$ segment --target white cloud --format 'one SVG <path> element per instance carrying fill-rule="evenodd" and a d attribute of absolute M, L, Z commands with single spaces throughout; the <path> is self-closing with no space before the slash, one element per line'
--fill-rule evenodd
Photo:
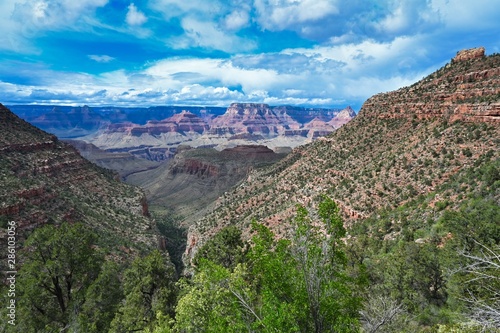
<path fill-rule="evenodd" d="M 169 85 L 170 88 L 181 89 L 183 85 L 183 81 L 176 81 L 176 74 L 188 71 L 192 73 L 196 76 L 198 82 L 212 82 L 217 83 L 221 86 L 233 86 L 240 85 L 245 93 L 249 93 L 255 90 L 264 89 L 270 89 L 280 80 L 288 80 L 284 77 L 280 78 L 276 71 L 263 69 L 245 69 L 240 67 L 236 67 L 229 61 L 218 59 L 167 59 L 158 62 L 145 70 L 145 74 L 154 77 L 154 81 L 162 84 Z"/>
<path fill-rule="evenodd" d="M 309 22 L 313 22 L 324 18 L 330 15 L 340 13 L 336 4 L 337 1 L 331 0 L 255 0 L 254 4 L 258 15 L 258 20 L 261 26 L 269 30 L 281 30 L 294 27 L 299 24 L 303 24 Z"/>
<path fill-rule="evenodd" d="M 424 70 L 411 70 L 412 61 L 420 61 L 426 58 L 426 51 L 416 52 L 414 46 L 422 42 L 417 38 L 406 37 L 383 43 L 372 41 L 342 45 L 318 46 L 312 49 L 290 49 L 280 53 L 235 56 L 229 59 L 193 58 L 170 58 L 147 64 L 146 69 L 131 71 L 119 70 L 95 76 L 76 73 L 58 73 L 46 70 L 42 77 L 38 78 L 36 87 L 19 85 L 4 92 L 5 97 L 16 95 L 25 101 L 36 97 L 38 101 L 53 101 L 60 100 L 85 103 L 127 105 L 187 104 L 204 105 L 227 105 L 236 101 L 262 102 L 273 104 L 289 104 L 327 106 L 352 104 L 357 107 L 372 94 L 395 89 L 412 83 L 429 73 Z"/>
<path fill-rule="evenodd" d="M 247 11 L 241 10 L 234 10 L 224 18 L 224 25 L 226 29 L 231 30 L 235 30 L 233 31 L 239 30 L 249 25 L 249 21 L 250 19 L 249 14 Z"/>
<path fill-rule="evenodd" d="M 150 8 L 160 13 L 168 21 L 175 19 L 180 21 L 180 25 L 183 30 L 183 34 L 175 36 L 168 36 L 167 45 L 175 49 L 204 48 L 212 50 L 218 50 L 229 53 L 244 52 L 255 49 L 257 46 L 256 42 L 250 39 L 238 36 L 235 32 L 247 27 L 251 24 L 250 12 L 252 8 L 247 0 L 235 0 L 230 2 L 220 1 L 192 0 L 188 1 L 182 0 L 151 0 L 149 4 Z"/>
<path fill-rule="evenodd" d="M 379 21 L 374 23 L 375 28 L 379 33 L 391 37 L 412 34 L 432 29 L 441 23 L 440 12 L 434 9 L 429 2 L 417 1 L 406 1 L 402 2 L 392 2 L 387 9 L 387 14 Z"/>
<path fill-rule="evenodd" d="M 26 52 L 32 40 L 48 31 L 78 30 L 87 31 L 97 27 L 93 33 L 111 30 L 116 34 L 133 34 L 139 37 L 153 36 L 147 47 L 161 40 L 180 54 L 187 54 L 189 49 L 197 48 L 196 54 L 209 54 L 204 58 L 171 58 L 147 63 L 135 63 L 135 69 L 124 69 L 97 75 L 55 72 L 50 67 L 8 66 L 8 62 L 0 63 L 0 77 L 10 77 L 7 67 L 16 67 L 19 85 L 0 83 L 0 100 L 14 100 L 67 101 L 124 105 L 143 104 L 147 105 L 180 103 L 189 104 L 226 105 L 234 101 L 250 101 L 285 104 L 331 105 L 335 103 L 354 103 L 358 106 L 372 94 L 395 89 L 414 82 L 442 65 L 460 48 L 478 32 L 494 34 L 497 30 L 499 11 L 494 0 L 478 0 L 474 3 L 456 0 L 386 1 L 377 6 L 367 5 L 365 0 L 340 1 L 326 0 L 235 0 L 230 2 L 198 0 L 153 0 L 139 8 L 131 2 L 126 16 L 119 26 L 106 26 L 95 17 L 96 9 L 106 4 L 106 0 L 20 0 L 0 2 L 0 47 Z M 250 54 L 259 49 L 259 43 L 284 45 L 285 41 L 256 40 L 261 37 L 282 35 L 261 30 L 294 31 L 309 45 L 317 41 L 315 45 L 302 48 L 291 48 L 271 53 Z M 87 57 L 98 62 L 109 62 L 114 60 L 111 56 L 95 54 Z M 213 58 L 213 50 L 226 52 L 226 58 Z M 253 40 L 242 35 L 259 29 Z M 181 25 L 170 30 L 162 29 L 177 23 Z M 149 19 L 148 29 L 140 27 Z"/>
<path fill-rule="evenodd" d="M 15 21 L 11 18 L 16 6 L 16 2 L 12 1 L 0 1 L 0 31 L 2 32 L 0 35 L 0 50 L 5 49 L 10 50 L 16 52 L 25 52 L 34 53 L 36 50 L 30 46 L 26 39 L 19 37 L 20 32 L 23 28 L 21 22 Z"/>
<path fill-rule="evenodd" d="M 179 37 L 172 38 L 169 40 L 169 44 L 172 48 L 183 49 L 197 47 L 219 50 L 230 53 L 253 50 L 256 46 L 255 42 L 227 33 L 215 25 L 215 23 L 210 21 L 204 21 L 191 17 L 187 17 L 182 20 L 181 25 L 185 32 L 185 34 Z"/>
<path fill-rule="evenodd" d="M 96 9 L 105 6 L 109 0 L 9 0 L 0 2 L 0 48 L 14 51 L 20 53 L 37 53 L 42 52 L 34 46 L 33 40 L 47 31 L 64 30 L 64 29 L 75 30 L 83 30 L 87 29 L 98 24 L 94 16 Z"/>
<path fill-rule="evenodd" d="M 416 64 L 418 60 L 425 60 L 428 51 L 420 45 L 424 45 L 427 40 L 424 36 L 417 35 L 412 37 L 399 37 L 390 42 L 379 42 L 375 40 L 367 40 L 356 43 L 325 45 L 308 48 L 287 49 L 282 52 L 285 54 L 302 54 L 319 63 L 327 61 L 335 61 L 344 64 L 340 69 L 339 73 L 350 76 L 359 75 L 366 73 L 375 73 L 382 76 L 389 76 L 402 70 L 408 71 L 408 65 Z"/>
<path fill-rule="evenodd" d="M 112 57 L 107 55 L 88 55 L 88 56 L 90 59 L 100 63 L 107 63 L 113 60 L 115 60 L 116 59 Z"/>
<path fill-rule="evenodd" d="M 23 2 L 17 1 L 13 14 L 13 19 L 19 22 L 22 22 L 25 27 L 25 33 L 34 32 L 41 30 L 54 30 L 63 27 L 77 28 L 80 25 L 86 25 L 93 20 L 92 14 L 97 8 L 105 6 L 109 0 L 81 0 L 77 1 L 71 0 L 26 0 Z"/>
<path fill-rule="evenodd" d="M 147 21 L 147 18 L 144 13 L 138 10 L 134 3 L 131 3 L 128 7 L 128 11 L 126 15 L 126 23 L 132 26 L 139 26 L 143 24 Z"/>

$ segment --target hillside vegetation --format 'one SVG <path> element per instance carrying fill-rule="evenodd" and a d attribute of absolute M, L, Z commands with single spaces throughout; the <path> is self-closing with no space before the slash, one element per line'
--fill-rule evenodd
<path fill-rule="evenodd" d="M 8 221 L 14 221 L 17 225 L 19 244 L 34 229 L 46 224 L 59 224 L 65 222 L 80 222 L 103 235 L 102 240 L 112 245 L 115 250 L 122 253 L 150 250 L 156 247 L 158 234 L 148 216 L 148 209 L 145 197 L 141 190 L 116 180 L 116 175 L 108 170 L 100 168 L 81 157 L 73 147 L 60 141 L 54 136 L 40 130 L 17 117 L 0 104 L 0 184 L 0 220 L 2 237 L 5 236 Z"/>
<path fill-rule="evenodd" d="M 308 145 L 297 148 L 283 160 L 267 169 L 253 173 L 248 180 L 220 199 L 218 207 L 194 226 L 190 231 L 191 243 L 196 244 L 225 225 L 239 225 L 246 229 L 252 217 L 263 222 L 279 235 L 286 235 L 287 227 L 286 219 L 292 215 L 296 202 L 311 207 L 319 195 L 326 194 L 334 198 L 343 211 L 348 225 L 360 223 L 382 209 L 396 209 L 411 199 L 434 192 L 442 185 L 450 182 L 451 177 L 499 158 L 500 134 L 500 54 L 466 60 L 454 61 L 410 87 L 372 97 L 365 103 L 357 117 L 331 135 Z M 463 184 L 461 199 L 466 196 L 471 187 Z M 461 198 L 453 198 L 452 205 L 457 209 Z M 439 197 L 428 205 L 433 208 Z M 421 96 L 428 101 L 417 102 Z M 448 96 L 445 100 L 438 96 Z"/>

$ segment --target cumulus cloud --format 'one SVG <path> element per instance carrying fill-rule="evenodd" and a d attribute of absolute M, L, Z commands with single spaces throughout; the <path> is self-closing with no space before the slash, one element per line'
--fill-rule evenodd
<path fill-rule="evenodd" d="M 469 31 L 474 31 L 488 29 L 497 29 L 498 19 L 500 12 L 497 0 L 480 0 L 472 1 L 450 0 L 431 0 L 430 4 L 435 11 L 439 12 L 442 22 L 449 28 L 460 31 L 466 30 Z"/>
<path fill-rule="evenodd" d="M 237 0 L 229 2 L 216 0 L 212 1 L 198 0 L 187 1 L 183 0 L 152 0 L 149 7 L 162 14 L 167 21 L 171 21 L 174 18 L 180 21 L 180 25 L 183 31 L 183 34 L 171 35 L 168 36 L 167 45 L 175 49 L 204 48 L 230 53 L 237 52 L 246 52 L 254 49 L 258 46 L 255 41 L 244 36 L 239 36 L 234 33 L 251 25 L 250 12 L 252 8 L 247 0 Z"/>
<path fill-rule="evenodd" d="M 128 11 L 126 15 L 126 23 L 132 26 L 139 26 L 143 24 L 147 21 L 147 18 L 144 13 L 138 10 L 134 3 L 131 3 L 128 7 Z"/>
<path fill-rule="evenodd" d="M 250 19 L 249 14 L 247 11 L 241 10 L 234 10 L 226 16 L 225 17 L 223 21 L 224 21 L 224 26 L 229 30 L 239 30 L 249 25 L 249 21 Z"/>
<path fill-rule="evenodd" d="M 383 18 L 374 24 L 376 31 L 381 35 L 388 37 L 400 36 L 405 35 L 414 34 L 422 31 L 431 30 L 435 28 L 441 24 L 441 19 L 439 11 L 434 8 L 429 2 L 409 1 L 392 3 Z"/>
<path fill-rule="evenodd" d="M 0 2 L 0 31 L 2 32 L 0 35 L 0 50 L 8 50 L 20 53 L 36 53 L 37 49 L 31 45 L 27 37 L 23 36 L 23 26 L 21 22 L 12 20 L 12 14 L 15 8 L 15 3 L 7 1 L 3 2 Z"/>

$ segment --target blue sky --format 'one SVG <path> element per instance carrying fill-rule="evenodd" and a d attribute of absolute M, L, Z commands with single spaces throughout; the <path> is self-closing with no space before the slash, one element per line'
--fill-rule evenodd
<path fill-rule="evenodd" d="M 4 104 L 36 104 L 144 106 L 161 105 L 211 105 L 226 106 L 233 102 L 252 102 L 324 107 L 343 107 L 350 105 L 357 110 L 370 95 L 409 85 L 444 65 L 461 49 L 484 46 L 488 54 L 500 52 L 500 0 L 250 0 L 76 0 L 0 0 L 0 102 Z"/>

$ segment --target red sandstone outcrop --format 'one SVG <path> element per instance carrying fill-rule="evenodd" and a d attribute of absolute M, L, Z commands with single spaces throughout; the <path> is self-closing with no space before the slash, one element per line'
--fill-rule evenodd
<path fill-rule="evenodd" d="M 145 133 L 152 135 L 160 135 L 163 133 L 180 132 L 178 133 L 187 132 L 196 132 L 200 134 L 209 129 L 209 125 L 201 118 L 190 112 L 186 111 L 182 111 L 182 112 L 173 116 L 160 121 L 149 121 L 144 125 L 140 125 L 128 122 L 124 123 L 114 124 L 109 124 L 105 132 L 109 134 L 116 132 L 129 134 L 135 136 L 139 136 Z"/>
<path fill-rule="evenodd" d="M 485 48 L 483 47 L 479 47 L 477 48 L 467 49 L 458 51 L 456 56 L 453 59 L 453 61 L 463 61 L 470 60 L 478 58 L 483 58 L 485 55 Z"/>
<path fill-rule="evenodd" d="M 209 128 L 208 124 L 201 118 L 190 112 L 186 111 L 183 111 L 179 114 L 177 114 L 168 119 L 170 121 L 176 124 L 179 131 L 186 132 L 196 132 L 201 134 Z"/>
<path fill-rule="evenodd" d="M 236 134 L 241 133 L 261 134 L 267 137 L 272 137 L 283 133 L 287 126 L 272 110 L 267 104 L 239 103 L 232 103 L 225 114 L 213 119 L 212 124 L 212 130 L 219 127 L 226 128 L 230 128 L 230 131 Z"/>
<path fill-rule="evenodd" d="M 218 166 L 201 160 L 195 159 L 183 159 L 181 163 L 174 163 L 171 168 L 170 171 L 172 175 L 180 174 L 184 174 L 195 175 L 199 177 L 216 177 L 219 172 Z"/>
<path fill-rule="evenodd" d="M 240 103 L 232 103 L 225 114 L 218 117 L 213 120 L 211 126 L 210 133 L 215 134 L 226 134 L 224 133 L 239 134 L 246 133 L 262 135 L 266 137 L 274 137 L 279 135 L 290 136 L 301 136 L 315 138 L 329 134 L 339 127 L 351 120 L 355 115 L 354 111 L 349 107 L 341 111 L 335 110 L 328 111 L 324 110 L 324 116 L 318 110 L 300 109 L 285 106 L 273 108 L 266 104 Z M 303 124 L 300 123 L 291 116 L 288 112 L 294 112 L 296 117 L 308 121 Z"/>

